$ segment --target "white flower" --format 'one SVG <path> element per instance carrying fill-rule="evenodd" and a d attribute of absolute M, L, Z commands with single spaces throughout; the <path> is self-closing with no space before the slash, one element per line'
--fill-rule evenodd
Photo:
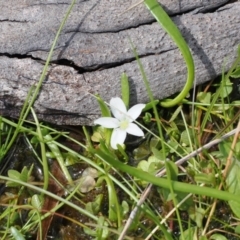
<path fill-rule="evenodd" d="M 139 136 L 144 136 L 144 135 L 143 131 L 132 121 L 136 120 L 145 106 L 145 104 L 138 104 L 132 107 L 127 111 L 126 107 L 124 103 L 121 98 L 115 97 L 117 98 L 112 98 L 110 101 L 110 105 L 111 111 L 113 115 L 116 118 L 108 117 L 102 117 L 94 121 L 95 124 L 99 124 L 105 128 L 112 128 L 114 129 L 112 133 L 111 140 L 111 146 L 113 149 L 117 149 L 117 144 L 118 144 L 122 145 L 126 139 L 127 133 L 132 135 Z"/>

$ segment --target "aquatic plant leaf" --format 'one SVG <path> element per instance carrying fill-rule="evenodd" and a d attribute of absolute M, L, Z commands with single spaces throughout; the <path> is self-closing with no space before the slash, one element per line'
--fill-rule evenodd
<path fill-rule="evenodd" d="M 207 184 L 215 184 L 215 177 L 214 173 L 196 173 L 194 176 L 194 180 L 197 182 Z"/>
<path fill-rule="evenodd" d="M 144 171 L 152 174 L 156 174 L 156 173 L 158 170 L 160 165 L 164 165 L 154 156 L 150 156 L 148 159 L 148 161 L 144 160 L 140 161 L 137 167 L 138 168 Z"/>
<path fill-rule="evenodd" d="M 164 161 L 165 160 L 164 155 L 162 152 L 163 151 L 160 151 L 154 147 L 151 148 L 153 154 L 156 159 Z"/>
<path fill-rule="evenodd" d="M 98 194 L 100 195 L 97 195 L 94 202 L 88 202 L 85 207 L 86 210 L 91 213 L 97 215 L 99 212 L 101 207 L 103 196 L 103 194 Z"/>
<path fill-rule="evenodd" d="M 39 137 L 40 136 L 33 136 L 30 141 L 32 144 L 38 144 L 40 142 Z M 49 132 L 50 131 L 46 128 L 42 128 L 40 129 L 41 131 L 42 136 L 44 136 L 48 134 Z"/>
<path fill-rule="evenodd" d="M 143 160 L 138 163 L 137 168 L 145 172 L 147 172 L 153 175 L 155 175 L 160 168 L 164 166 L 164 161 L 161 161 L 153 155 L 148 158 L 148 160 Z M 145 181 L 143 181 L 140 179 L 141 180 L 137 180 L 144 186 L 145 186 L 149 183 Z"/>
<path fill-rule="evenodd" d="M 147 156 L 151 153 L 149 148 L 148 143 L 147 145 L 145 141 L 144 143 L 139 146 L 138 148 L 134 149 L 133 154 L 134 154 L 134 158 L 135 160 L 139 160 L 149 157 Z"/>
<path fill-rule="evenodd" d="M 93 128 L 94 130 L 94 132 L 92 136 L 91 135 L 91 140 L 94 142 L 101 142 L 99 141 L 104 139 L 106 134 L 105 132 L 105 128 L 101 127 L 102 126 L 98 126 Z"/>
<path fill-rule="evenodd" d="M 221 234 L 214 234 L 212 235 L 211 235 L 210 239 L 213 240 L 228 240 L 226 237 Z"/>
<path fill-rule="evenodd" d="M 39 210 L 40 210 L 42 206 L 42 202 L 40 196 L 41 195 L 35 194 L 34 194 L 31 199 L 31 205 L 35 208 Z"/>
<path fill-rule="evenodd" d="M 10 178 L 20 180 L 20 172 L 19 172 L 16 170 L 10 169 L 8 172 L 9 179 Z"/>
<path fill-rule="evenodd" d="M 231 149 L 231 142 L 223 142 L 218 144 L 219 152 L 213 152 L 214 156 L 217 156 L 215 157 L 225 160 L 222 162 L 225 162 L 229 154 L 229 152 Z M 234 153 L 234 157 L 238 159 L 239 159 L 240 153 L 240 142 L 237 142 L 235 145 L 234 150 L 233 148 Z"/>
<path fill-rule="evenodd" d="M 149 144 L 150 149 L 154 148 L 153 147 L 158 149 L 161 145 L 160 143 L 161 143 L 159 139 L 160 138 L 158 138 L 154 136 L 153 136 L 150 141 Z"/>
<path fill-rule="evenodd" d="M 235 215 L 239 218 L 240 218 L 240 204 L 235 201 L 231 200 L 232 201 L 229 201 L 230 208 L 231 208 Z M 240 198 L 240 193 L 239 196 Z"/>
<path fill-rule="evenodd" d="M 231 143 L 229 142 L 222 142 L 218 144 L 219 149 L 222 156 L 223 157 L 226 159 L 228 156 L 229 152 L 231 148 Z"/>
<path fill-rule="evenodd" d="M 9 170 L 8 173 L 9 178 L 11 178 L 15 180 L 24 181 L 22 182 L 27 182 L 29 177 L 31 176 L 29 176 L 29 172 L 27 168 L 28 167 L 25 167 L 23 168 L 21 173 L 16 170 L 12 169 Z M 6 185 L 9 187 L 14 187 L 21 186 L 21 184 L 16 183 L 18 182 L 7 181 Z"/>
<path fill-rule="evenodd" d="M 96 236 L 96 232 L 95 229 L 86 228 L 86 227 L 82 230 L 84 230 L 84 233 L 90 236 Z"/>
<path fill-rule="evenodd" d="M 234 233 L 240 234 L 240 225 L 238 225 L 236 226 L 234 231 L 236 232 Z"/>
<path fill-rule="evenodd" d="M 145 160 L 141 160 L 143 161 L 140 161 L 137 167 L 138 168 L 142 170 L 147 172 L 148 170 L 149 163 Z"/>
<path fill-rule="evenodd" d="M 97 226 L 99 227 L 96 229 L 96 233 L 97 239 L 107 239 L 108 235 L 109 235 L 108 224 L 106 220 L 105 220 L 103 216 L 100 216 L 98 219 Z"/>
<path fill-rule="evenodd" d="M 148 112 L 147 111 L 143 117 L 143 120 L 145 124 L 147 124 L 151 122 L 152 117 L 151 113 Z"/>
<path fill-rule="evenodd" d="M 95 239 L 100 239 L 102 240 L 107 239 L 108 235 L 109 236 L 108 224 L 105 220 L 103 216 L 100 216 L 98 219 L 98 221 L 96 225 L 97 227 L 96 229 L 84 228 L 84 232 L 88 235 L 96 237 Z"/>
<path fill-rule="evenodd" d="M 236 68 L 231 74 L 230 77 L 235 78 L 239 78 L 240 76 L 240 67 Z"/>
<path fill-rule="evenodd" d="M 223 87 L 222 85 L 222 88 L 220 92 L 220 96 L 223 98 L 227 97 L 231 93 L 233 89 L 232 82 L 228 79 L 226 79 L 224 85 Z"/>
<path fill-rule="evenodd" d="M 12 235 L 14 239 L 19 240 L 25 240 L 25 237 L 17 230 L 18 229 L 12 226 L 10 229 Z"/>
<path fill-rule="evenodd" d="M 169 153 L 176 153 L 177 151 L 179 154 L 181 149 L 179 147 L 179 142 L 178 142 L 174 140 L 172 142 L 171 139 L 168 143 L 168 144 L 171 148 L 168 149 Z"/>
<path fill-rule="evenodd" d="M 240 196 L 240 176 L 239 171 L 240 173 L 240 163 L 238 160 L 234 160 L 228 173 L 228 175 L 226 179 L 226 184 L 229 192 Z M 231 200 L 227 203 L 229 203 L 230 207 L 234 213 L 239 219 L 240 217 L 240 203 L 239 203 L 235 201 Z"/>
<path fill-rule="evenodd" d="M 191 142 L 189 142 L 193 140 L 193 135 L 192 131 L 189 131 L 185 130 L 181 133 L 181 137 L 180 139 L 181 145 L 182 143 L 185 147 L 190 145 Z"/>
<path fill-rule="evenodd" d="M 206 212 L 203 208 L 195 208 L 193 212 L 192 210 L 191 213 L 189 215 L 192 220 L 196 223 L 198 228 L 202 228 L 202 222 L 205 215 L 205 211 Z"/>
<path fill-rule="evenodd" d="M 122 215 L 125 216 L 129 211 L 130 210 L 129 205 L 126 201 L 123 200 L 121 205 L 122 209 Z"/>
<path fill-rule="evenodd" d="M 211 95 L 213 95 L 209 92 L 200 92 L 199 94 L 198 92 L 197 99 L 198 101 L 202 103 L 209 104 L 210 104 L 211 100 Z"/>
<path fill-rule="evenodd" d="M 27 182 L 29 177 L 29 172 L 27 168 L 28 167 L 24 167 L 21 172 L 20 176 L 20 180 L 24 182 Z"/>
<path fill-rule="evenodd" d="M 183 235 L 180 236 L 179 240 L 198 240 L 197 227 L 192 227 L 183 232 Z"/>

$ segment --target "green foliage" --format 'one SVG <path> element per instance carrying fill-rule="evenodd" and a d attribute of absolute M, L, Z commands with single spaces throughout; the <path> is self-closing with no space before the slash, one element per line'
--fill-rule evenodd
<path fill-rule="evenodd" d="M 96 196 L 95 201 L 91 202 L 88 202 L 85 207 L 85 209 L 95 215 L 98 214 L 101 208 L 103 198 L 103 194 L 100 194 Z"/>
<path fill-rule="evenodd" d="M 189 227 L 186 231 L 185 229 L 184 233 L 180 236 L 179 240 L 198 240 L 198 238 L 197 227 L 192 227 L 190 229 Z"/>
<path fill-rule="evenodd" d="M 122 214 L 121 210 L 117 196 L 115 187 L 112 181 L 107 175 L 102 175 L 98 180 L 98 185 L 102 183 L 102 181 L 106 181 L 107 186 L 108 190 L 108 200 L 109 204 L 108 215 L 109 220 L 116 222 L 118 222 L 117 223 L 119 227 L 122 225 Z"/>
<path fill-rule="evenodd" d="M 214 234 L 212 235 L 211 235 L 210 239 L 213 240 L 228 240 L 224 235 L 220 234 Z"/>
<path fill-rule="evenodd" d="M 69 222 L 78 225 L 86 237 L 98 239 L 114 239 L 123 232 L 124 226 L 130 214 L 132 219 L 126 239 L 133 236 L 137 238 L 168 239 L 227 239 L 222 231 L 215 233 L 209 232 L 205 234 L 204 229 L 210 229 L 221 222 L 225 232 L 240 234 L 239 227 L 231 226 L 239 223 L 232 218 L 229 222 L 208 215 L 216 199 L 222 203 L 229 202 L 229 215 L 233 214 L 240 219 L 240 194 L 239 169 L 240 143 L 235 144 L 232 150 L 232 140 L 225 140 L 216 147 L 191 158 L 185 165 L 178 167 L 177 160 L 183 156 L 187 155 L 207 142 L 220 136 L 236 126 L 234 120 L 239 101 L 231 102 L 231 95 L 233 91 L 233 78 L 237 80 L 240 76 L 240 47 L 238 51 L 238 56 L 232 67 L 226 75 L 223 74 L 221 83 L 212 85 L 212 91 L 198 90 L 194 104 L 186 99 L 194 78 L 194 66 L 191 54 L 188 47 L 177 28 L 155 0 L 146 0 L 145 3 L 151 12 L 179 47 L 187 64 L 188 76 L 186 85 L 176 99 L 159 101 L 153 98 L 145 72 L 134 48 L 134 52 L 149 95 L 150 101 L 144 109 L 143 122 L 147 132 L 145 138 L 140 140 L 130 139 L 126 142 L 126 147 L 118 146 L 118 151 L 113 151 L 109 146 L 111 130 L 100 127 L 93 127 L 91 132 L 87 127 L 82 128 L 86 138 L 86 143 L 71 138 L 67 133 L 51 128 L 45 124 L 40 124 L 32 108 L 46 74 L 49 62 L 58 37 L 67 18 L 62 23 L 52 47 L 41 77 L 38 84 L 30 89 L 18 123 L 0 117 L 0 161 L 4 158 L 14 144 L 19 133 L 25 134 L 26 139 L 31 139 L 31 143 L 36 155 L 43 167 L 45 176 L 43 182 L 33 182 L 32 168 L 23 167 L 20 171 L 14 169 L 8 170 L 8 177 L 0 176 L 12 192 L 4 192 L 1 201 L 3 208 L 0 214 L 1 227 L 0 231 L 1 239 L 24 239 L 27 234 L 41 229 L 42 220 L 61 209 L 66 205 L 74 211 L 68 218 Z M 48 168 L 48 160 L 52 158 L 57 160 L 63 180 L 55 180 L 59 190 L 55 193 L 48 189 L 55 177 L 51 175 L 51 182 L 47 176 L 52 174 Z M 127 74 L 123 73 L 121 77 L 122 100 L 129 107 L 130 90 Z M 230 149 L 234 152 L 233 162 L 226 178 L 222 178 L 221 171 L 225 167 Z M 108 106 L 100 96 L 96 96 L 102 115 L 107 117 L 112 116 Z M 74 180 L 68 167 L 74 164 L 82 164 L 81 176 Z M 42 209 L 47 195 L 57 203 L 48 209 Z M 62 143 L 62 139 L 67 139 L 82 149 L 79 151 L 74 150 Z M 153 183 L 155 189 L 149 197 L 143 189 Z M 167 112 L 158 105 L 168 107 L 181 103 L 181 105 Z M 30 110 L 35 122 L 24 122 Z M 170 229 L 171 225 L 181 228 L 178 236 L 174 235 L 175 229 Z M 205 220 L 208 216 L 213 225 L 204 226 Z M 181 218 L 181 213 L 186 213 L 188 217 L 186 221 Z M 225 190 L 218 190 L 222 180 Z M 136 213 L 130 212 L 138 204 Z M 147 200 L 141 196 L 143 191 Z M 74 0 L 68 12 L 68 15 L 73 5 Z"/>
<path fill-rule="evenodd" d="M 188 75 L 186 83 L 184 87 L 177 97 L 174 98 L 174 99 L 163 102 L 160 103 L 164 107 L 171 107 L 176 105 L 182 102 L 184 98 L 188 95 L 190 90 L 192 87 L 194 80 L 195 72 L 195 68 L 193 58 L 189 48 L 181 33 L 177 27 L 173 22 L 171 19 L 156 0 L 145 0 L 144 2 L 146 6 L 150 11 L 151 13 L 162 27 L 168 34 L 172 39 L 174 42 L 178 47 L 186 63 L 186 64 L 188 71 Z"/>
<path fill-rule="evenodd" d="M 25 240 L 24 236 L 19 232 L 17 228 L 13 227 L 11 227 L 10 230 L 12 235 L 15 240 Z"/>
<path fill-rule="evenodd" d="M 239 196 L 240 199 L 240 174 L 239 176 L 240 168 L 240 164 L 239 160 L 234 160 L 228 173 L 228 175 L 226 179 L 226 186 L 229 193 L 233 193 L 238 196 Z M 233 200 L 229 200 L 231 201 L 228 201 L 231 208 L 233 212 L 236 216 L 238 218 L 240 218 L 240 203 L 237 202 Z"/>
<path fill-rule="evenodd" d="M 158 100 L 154 100 L 151 102 L 147 103 L 144 109 L 143 108 L 143 112 L 149 111 L 150 110 L 154 108 L 154 106 L 157 106 L 158 105 L 160 101 Z"/>
<path fill-rule="evenodd" d="M 84 228 L 84 232 L 88 235 L 96 237 L 96 239 L 103 239 L 103 240 L 108 238 L 109 235 L 108 224 L 105 220 L 103 216 L 99 217 L 98 221 L 96 227 L 97 225 L 96 229 L 93 230 L 89 228 Z"/>
<path fill-rule="evenodd" d="M 100 126 L 97 126 L 93 128 L 93 135 L 92 133 L 91 139 L 93 142 L 97 142 L 98 143 L 102 140 L 104 140 L 106 136 L 105 135 L 105 128 L 104 128 Z"/>
<path fill-rule="evenodd" d="M 111 117 L 111 113 L 108 106 L 107 105 L 104 101 L 100 96 L 96 96 L 96 98 L 100 107 L 101 111 L 103 117 Z"/>
<path fill-rule="evenodd" d="M 30 178 L 31 170 L 33 169 L 28 170 L 27 167 L 24 167 L 21 172 L 21 173 L 17 171 L 12 169 L 8 171 L 8 174 L 9 178 L 14 179 L 12 180 L 17 180 L 25 182 L 28 182 Z M 7 181 L 6 184 L 6 186 L 11 187 L 21 187 L 22 185 L 16 182 L 11 181 Z"/>
<path fill-rule="evenodd" d="M 232 72 L 230 76 L 233 78 L 239 78 L 240 76 L 240 67 L 237 68 Z"/>
<path fill-rule="evenodd" d="M 121 85 L 122 95 L 122 99 L 127 109 L 129 108 L 129 100 L 130 96 L 129 81 L 127 76 L 126 73 L 123 73 L 121 77 Z"/>

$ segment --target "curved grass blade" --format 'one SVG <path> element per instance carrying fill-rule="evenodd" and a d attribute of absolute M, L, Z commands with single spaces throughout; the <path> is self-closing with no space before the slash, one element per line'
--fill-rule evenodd
<path fill-rule="evenodd" d="M 177 97 L 173 99 L 161 102 L 160 104 L 164 107 L 171 107 L 176 105 L 182 102 L 182 101 L 187 95 L 193 84 L 195 75 L 195 70 L 193 58 L 188 46 L 182 35 L 177 27 L 156 0 L 145 0 L 144 2 L 146 6 L 150 11 L 155 18 L 162 27 L 168 34 L 172 39 L 178 47 L 182 54 L 187 66 L 188 71 L 188 75 L 186 83 L 184 87 Z"/>

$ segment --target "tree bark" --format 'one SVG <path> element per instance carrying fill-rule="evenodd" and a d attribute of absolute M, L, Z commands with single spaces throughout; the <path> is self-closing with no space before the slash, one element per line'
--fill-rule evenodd
<path fill-rule="evenodd" d="M 181 90 L 185 83 L 187 74 L 186 67 L 179 51 L 170 38 L 155 21 L 143 3 L 128 12 L 122 13 L 136 1 L 123 0 L 119 1 L 99 0 L 90 0 L 88 1 L 77 1 L 55 48 L 48 74 L 42 86 L 41 91 L 34 105 L 34 109 L 39 119 L 57 124 L 78 125 L 90 125 L 100 114 L 97 102 L 91 94 L 99 94 L 107 101 L 116 96 L 120 96 L 120 76 L 125 71 L 129 77 L 131 89 L 131 104 L 149 102 L 144 84 L 130 45 L 130 39 L 136 48 L 142 62 L 155 98 L 160 99 L 167 97 Z M 0 39 L 0 116 L 18 117 L 30 87 L 37 83 L 55 35 L 70 4 L 70 0 L 18 0 L 17 5 L 15 0 L 1 2 L 0 25 L 1 32 Z M 177 25 L 188 43 L 193 54 L 196 70 L 196 84 L 203 83 L 212 79 L 221 74 L 222 70 L 228 70 L 236 57 L 238 44 L 240 43 L 240 2 L 228 4 L 226 0 L 184 0 L 178 1 L 160 0 L 163 6 L 170 15 L 174 15 L 173 20 Z"/>

